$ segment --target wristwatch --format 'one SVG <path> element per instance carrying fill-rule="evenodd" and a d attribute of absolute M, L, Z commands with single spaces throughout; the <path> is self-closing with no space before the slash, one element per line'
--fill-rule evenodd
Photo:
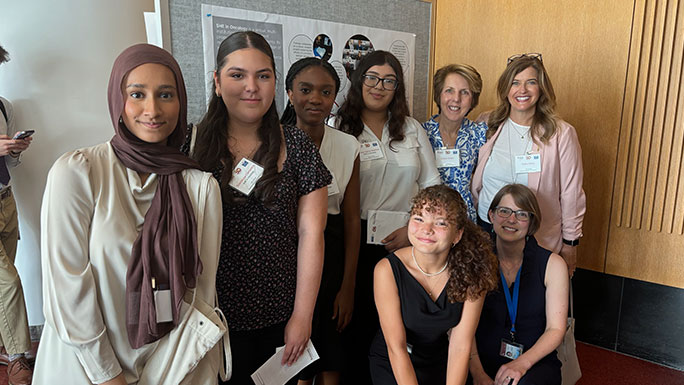
<path fill-rule="evenodd" d="M 562 239 L 563 243 L 570 246 L 575 246 L 579 245 L 579 239 L 571 240 Z"/>

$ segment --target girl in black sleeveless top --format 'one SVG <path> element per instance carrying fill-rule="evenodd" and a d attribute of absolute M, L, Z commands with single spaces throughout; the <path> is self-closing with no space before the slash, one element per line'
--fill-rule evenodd
<path fill-rule="evenodd" d="M 400 249 L 379 262 L 375 269 L 374 290 L 381 328 L 372 344 L 370 353 L 371 373 L 374 384 L 463 384 L 466 379 L 469 354 L 485 293 L 495 287 L 496 265 L 487 235 L 468 219 L 466 207 L 458 192 L 444 185 L 427 187 L 414 197 L 408 227 L 408 237 L 412 246 Z"/>

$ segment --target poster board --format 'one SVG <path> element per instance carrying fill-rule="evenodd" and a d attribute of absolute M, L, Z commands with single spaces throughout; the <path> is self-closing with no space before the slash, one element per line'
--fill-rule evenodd
<path fill-rule="evenodd" d="M 413 84 L 415 61 L 415 34 L 335 22 L 267 13 L 212 5 L 202 4 L 201 8 L 206 101 L 211 95 L 212 72 L 216 67 L 216 58 L 219 46 L 224 39 L 233 33 L 241 31 L 253 31 L 259 33 L 269 42 L 275 58 L 277 78 L 276 89 L 276 102 L 279 112 L 283 111 L 287 101 L 284 83 L 285 76 L 290 66 L 300 59 L 308 57 L 317 57 L 330 63 L 335 69 L 341 81 L 333 112 L 343 103 L 350 87 L 350 75 L 363 57 L 374 50 L 384 50 L 393 53 L 402 65 L 406 87 L 406 95 L 411 109 L 413 101 Z"/>
<path fill-rule="evenodd" d="M 202 4 L 208 4 L 304 18 L 390 30 L 415 34 L 414 76 L 413 81 L 412 115 L 419 121 L 424 121 L 427 117 L 427 102 L 432 97 L 428 95 L 430 44 L 430 20 L 432 3 L 419 0 L 347 0 L 343 1 L 315 0 L 301 0 L 290 2 L 274 0 L 168 0 L 168 22 L 171 38 L 170 49 L 182 68 L 188 94 L 188 110 L 190 122 L 197 122 L 206 110 L 206 81 L 202 37 L 202 21 L 201 8 Z"/>

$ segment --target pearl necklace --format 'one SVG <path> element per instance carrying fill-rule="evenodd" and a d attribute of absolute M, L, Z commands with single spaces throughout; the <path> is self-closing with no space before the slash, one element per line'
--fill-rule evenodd
<path fill-rule="evenodd" d="M 447 261 L 443 267 L 437 272 L 433 273 L 428 273 L 423 270 L 419 265 L 415 256 L 414 249 L 414 247 L 412 247 L 412 255 L 413 261 L 418 269 L 424 276 L 429 277 L 433 277 L 438 275 L 444 272 L 446 269 L 448 265 L 448 259 Z"/>

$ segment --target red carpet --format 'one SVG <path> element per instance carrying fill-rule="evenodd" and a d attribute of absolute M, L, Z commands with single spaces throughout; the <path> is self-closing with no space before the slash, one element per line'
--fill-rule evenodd
<path fill-rule="evenodd" d="M 601 348 L 577 342 L 577 351 L 583 376 L 576 385 L 684 385 L 684 372 L 678 371 L 642 360 L 617 353 Z"/>
<path fill-rule="evenodd" d="M 684 385 L 684 372 L 678 371 L 645 361 L 579 342 L 577 342 L 577 351 L 583 375 L 576 385 Z M 0 365 L 0 385 L 7 385 L 6 367 Z"/>

